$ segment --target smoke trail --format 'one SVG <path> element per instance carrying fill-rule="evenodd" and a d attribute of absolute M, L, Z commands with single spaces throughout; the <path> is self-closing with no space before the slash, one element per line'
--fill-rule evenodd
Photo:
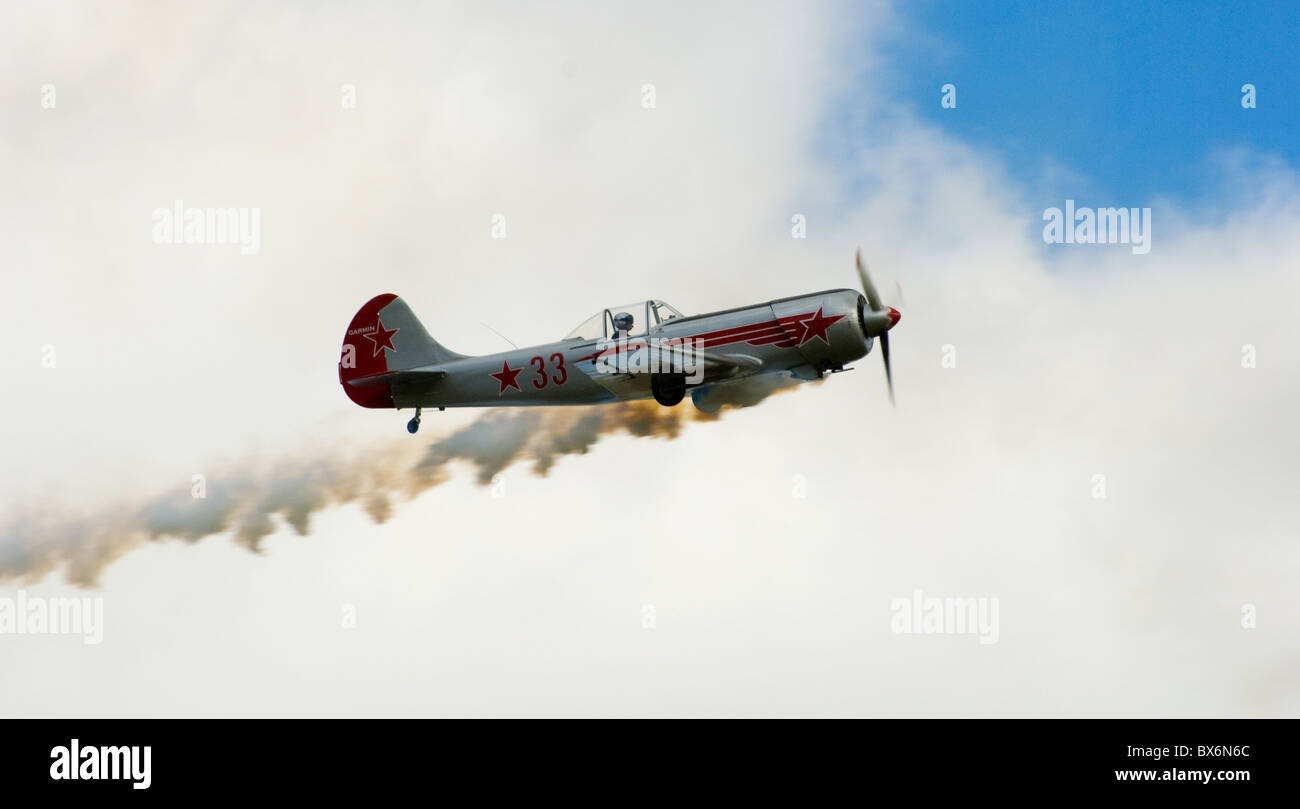
<path fill-rule="evenodd" d="M 406 439 L 348 455 L 336 453 L 287 458 L 259 471 L 242 466 L 232 473 L 206 482 L 205 497 L 195 497 L 189 486 L 173 489 L 137 505 L 121 504 L 81 518 L 70 518 L 52 510 L 21 510 L 0 526 L 0 581 L 37 581 L 60 569 L 73 585 L 95 587 L 102 572 L 120 556 L 151 541 L 177 539 L 193 543 L 210 536 L 228 533 L 240 544 L 257 553 L 264 538 L 277 530 L 281 520 L 301 535 L 309 534 L 311 516 L 323 508 L 358 503 L 376 523 L 383 523 L 393 514 L 394 506 L 450 479 L 450 462 L 463 460 L 474 466 L 480 486 L 514 463 L 531 460 L 533 473 L 546 476 L 561 456 L 587 453 L 602 437 L 620 433 L 673 440 L 688 421 L 715 421 L 727 408 L 748 407 L 798 382 L 785 376 L 766 375 L 716 387 L 715 399 L 724 409 L 707 415 L 687 405 L 667 409 L 647 400 L 589 407 L 542 408 L 489 411 L 466 426 L 427 445 Z"/>

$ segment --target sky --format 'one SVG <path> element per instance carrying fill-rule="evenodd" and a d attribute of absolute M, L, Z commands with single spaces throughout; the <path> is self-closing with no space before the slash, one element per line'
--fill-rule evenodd
<path fill-rule="evenodd" d="M 992 4 L 925 3 L 909 9 L 909 36 L 890 43 L 890 75 L 903 95 L 920 100 L 950 82 L 958 88 L 955 109 L 928 102 L 915 105 L 924 122 L 999 156 L 1020 179 L 1047 193 L 1084 188 L 1087 197 L 1125 194 L 1141 206 L 1164 194 L 1189 204 L 1206 202 L 1217 191 L 1205 172 L 1217 149 L 1242 149 L 1277 154 L 1294 166 L 1300 152 L 1294 133 L 1300 124 L 1300 107 L 1289 97 L 1300 73 L 1300 9 L 1293 3 L 1261 3 L 1245 8 L 1204 3 L 1191 6 L 1154 2 L 1100 4 L 1004 2 Z M 1241 115 L 1242 85 L 1256 87 L 1256 106 L 1250 115 Z M 1044 183 L 1043 175 L 1051 166 L 1069 170 L 1069 179 Z"/>
<path fill-rule="evenodd" d="M 207 4 L 7 4 L 0 14 L 0 260 L 5 392 L 0 401 L 0 599 L 101 598 L 101 643 L 71 634 L 0 634 L 0 716 L 194 716 L 1271 716 L 1300 714 L 1300 601 L 1294 592 L 1298 370 L 1293 321 L 1300 263 L 1296 11 L 1284 3 L 1229 15 L 1164 11 L 1159 4 L 995 5 L 995 14 L 936 4 L 728 4 L 614 9 L 592 4 Z M 357 409 L 337 387 L 337 350 L 353 312 L 377 293 L 400 293 L 444 346 L 471 354 L 554 339 L 606 304 L 656 296 L 691 314 L 855 283 L 852 253 L 860 246 L 901 321 L 891 335 L 898 406 L 890 408 L 879 358 L 711 421 L 619 410 L 601 416 L 427 413 L 418 437 L 405 435 L 406 414 Z M 1149 246 L 1044 242 L 1044 215 L 1069 199 L 1089 208 L 1148 208 Z M 258 210 L 259 248 L 156 241 L 156 214 L 176 204 Z M 899 632 L 899 604 L 916 595 L 998 603 L 996 634 Z M 942 84 L 956 85 L 956 108 L 942 107 Z M 1241 106 L 1245 82 L 1257 86 L 1256 107 Z"/>

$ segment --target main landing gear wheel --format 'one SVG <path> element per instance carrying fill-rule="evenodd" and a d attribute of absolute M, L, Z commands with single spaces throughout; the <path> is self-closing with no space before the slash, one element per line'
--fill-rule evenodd
<path fill-rule="evenodd" d="M 414 434 L 419 430 L 421 409 L 417 407 L 416 411 L 416 415 L 408 422 L 407 427 L 408 433 Z"/>
<path fill-rule="evenodd" d="M 669 407 L 674 406 L 681 402 L 685 395 L 686 389 L 686 373 L 673 373 L 661 374 L 657 373 L 651 375 L 651 387 L 653 396 L 659 404 Z"/>

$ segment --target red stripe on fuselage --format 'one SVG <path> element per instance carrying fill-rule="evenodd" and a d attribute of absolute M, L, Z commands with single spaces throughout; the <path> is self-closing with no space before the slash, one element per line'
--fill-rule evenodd
<path fill-rule="evenodd" d="M 757 346 L 770 345 L 785 348 L 796 347 L 796 343 L 789 327 L 797 325 L 800 321 L 813 317 L 815 313 L 811 312 L 803 314 L 783 317 L 778 320 L 773 319 L 731 328 L 684 337 L 671 338 L 673 342 L 700 341 L 704 349 L 742 342 Z M 616 345 L 604 351 L 579 358 L 573 362 L 593 361 L 597 358 L 611 351 L 616 354 L 623 350 L 622 346 Z M 627 350 L 635 350 L 645 345 L 641 340 L 626 344 Z"/>

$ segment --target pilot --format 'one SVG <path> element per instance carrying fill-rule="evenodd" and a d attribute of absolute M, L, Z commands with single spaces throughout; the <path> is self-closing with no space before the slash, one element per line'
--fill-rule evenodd
<path fill-rule="evenodd" d="M 615 340 L 625 338 L 629 336 L 634 324 L 634 318 L 630 313 L 624 312 L 620 312 L 614 316 L 613 320 L 615 331 L 613 336 Z"/>

